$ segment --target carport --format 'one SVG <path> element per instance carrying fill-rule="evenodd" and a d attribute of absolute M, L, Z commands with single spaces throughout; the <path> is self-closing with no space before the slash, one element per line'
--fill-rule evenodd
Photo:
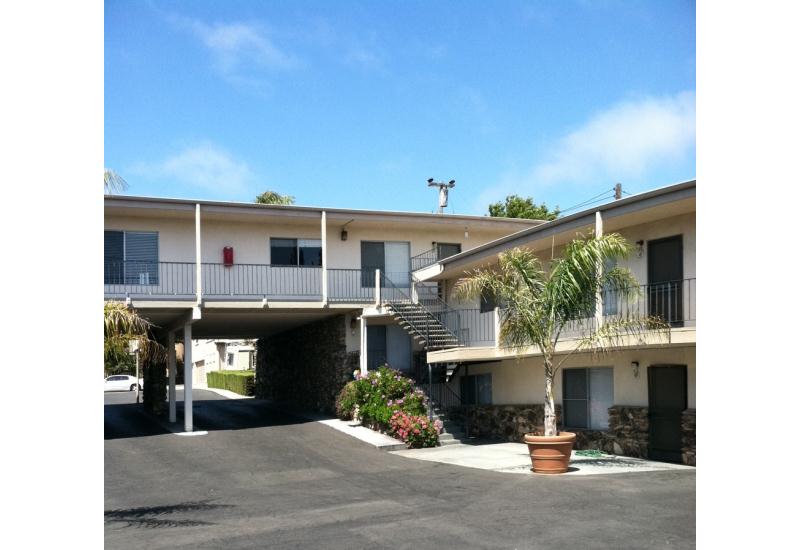
<path fill-rule="evenodd" d="M 208 303 L 201 308 L 195 305 L 181 304 L 151 304 L 140 302 L 135 305 L 139 314 L 155 325 L 162 336 L 166 335 L 167 356 L 169 423 L 177 423 L 176 376 L 177 369 L 176 343 L 182 341 L 184 345 L 184 416 L 183 435 L 205 433 L 195 431 L 193 423 L 192 390 L 192 339 L 240 339 L 265 337 L 323 319 L 352 312 L 355 317 L 362 312 L 352 304 L 339 304 L 324 307 L 315 303 L 303 303 L 262 304 L 255 308 L 253 302 L 229 302 Z"/>

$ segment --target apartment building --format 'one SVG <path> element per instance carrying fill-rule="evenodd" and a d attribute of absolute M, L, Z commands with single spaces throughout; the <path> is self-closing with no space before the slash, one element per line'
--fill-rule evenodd
<path fill-rule="evenodd" d="M 263 371 L 257 373 L 261 395 L 279 399 L 289 396 L 316 407 L 329 410 L 346 373 L 387 363 L 401 370 L 411 371 L 414 357 L 433 347 L 429 343 L 447 333 L 432 324 L 428 339 L 395 322 L 388 299 L 413 303 L 418 289 L 411 276 L 412 269 L 537 225 L 540 221 L 440 214 L 370 211 L 119 196 L 105 196 L 104 299 L 123 300 L 156 325 L 157 332 L 171 350 L 177 337 L 185 342 L 185 367 L 192 369 L 192 339 L 259 339 L 258 359 Z M 191 374 L 187 375 L 185 429 L 192 431 Z M 170 420 L 175 422 L 174 368 L 170 368 Z M 439 285 L 434 283 L 419 287 L 438 299 Z"/>
<path fill-rule="evenodd" d="M 499 341 L 501 312 L 488 296 L 471 302 L 459 301 L 453 292 L 458 280 L 476 268 L 492 266 L 499 254 L 517 246 L 530 249 L 545 261 L 556 257 L 577 234 L 620 232 L 633 246 L 633 254 L 620 265 L 630 269 L 642 287 L 638 299 L 624 303 L 612 289 L 604 293 L 594 318 L 561 337 L 557 353 L 568 356 L 555 387 L 560 427 L 578 432 L 577 448 L 598 448 L 614 453 L 694 464 L 696 309 L 695 236 L 695 180 L 620 199 L 548 222 L 439 214 L 367 211 L 116 196 L 105 197 L 105 299 L 125 300 L 158 326 L 166 341 L 202 339 L 257 339 L 256 395 L 330 411 L 338 391 L 357 368 L 364 372 L 385 363 L 418 379 L 434 401 L 461 414 L 471 435 L 518 440 L 543 424 L 544 376 L 538 349 L 510 350 Z M 611 353 L 601 355 L 573 352 L 584 332 L 618 316 L 655 315 L 668 322 L 669 330 L 628 339 Z M 191 387 L 187 387 L 185 429 L 191 431 Z M 175 421 L 174 392 L 170 391 L 170 417 Z"/>
<path fill-rule="evenodd" d="M 695 377 L 696 323 L 695 205 L 696 181 L 689 181 L 618 200 L 543 224 L 425 265 L 412 274 L 418 284 L 438 284 L 447 303 L 439 317 L 458 341 L 427 354 L 428 363 L 449 366 L 441 381 L 460 404 L 468 406 L 471 434 L 520 441 L 523 434 L 543 424 L 544 379 L 542 358 L 538 349 L 513 350 L 504 348 L 498 340 L 500 312 L 488 296 L 473 302 L 460 302 L 453 293 L 458 279 L 477 268 L 492 266 L 500 253 L 516 247 L 529 249 L 545 262 L 559 256 L 565 245 L 579 234 L 619 232 L 633 247 L 633 254 L 619 266 L 629 268 L 641 286 L 638 299 L 623 302 L 613 288 L 603 292 L 595 316 L 561 337 L 557 351 L 562 357 L 570 353 L 556 379 L 555 392 L 561 427 L 578 432 L 578 448 L 598 448 L 614 453 L 694 464 L 696 392 Z M 628 338 L 615 351 L 602 355 L 574 352 L 579 339 L 595 327 L 618 318 L 633 315 L 658 317 L 669 325 L 669 331 Z"/>

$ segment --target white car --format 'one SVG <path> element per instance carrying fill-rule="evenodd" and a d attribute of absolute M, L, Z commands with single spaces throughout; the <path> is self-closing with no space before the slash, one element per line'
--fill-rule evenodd
<path fill-rule="evenodd" d="M 134 376 L 126 375 L 113 375 L 106 378 L 104 382 L 104 391 L 134 391 L 136 388 L 136 379 Z M 139 389 L 142 389 L 143 380 L 140 377 L 139 382 Z"/>

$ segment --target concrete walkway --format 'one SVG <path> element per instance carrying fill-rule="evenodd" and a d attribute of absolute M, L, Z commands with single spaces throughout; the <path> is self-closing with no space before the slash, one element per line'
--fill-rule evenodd
<path fill-rule="evenodd" d="M 412 449 L 393 451 L 392 454 L 408 458 L 442 463 L 498 472 L 531 475 L 531 464 L 526 444 L 520 443 L 490 443 L 488 444 L 461 444 L 423 449 Z M 600 457 L 582 456 L 573 451 L 570 468 L 564 475 L 575 476 L 672 470 L 694 470 L 693 467 L 614 455 L 604 455 Z"/>

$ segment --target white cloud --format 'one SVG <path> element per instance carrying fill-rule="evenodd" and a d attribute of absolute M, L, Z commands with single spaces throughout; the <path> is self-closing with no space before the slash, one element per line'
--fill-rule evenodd
<path fill-rule="evenodd" d="M 174 182 L 213 191 L 224 193 L 228 195 L 239 193 L 245 190 L 248 183 L 252 181 L 253 174 L 246 163 L 232 157 L 228 152 L 209 142 L 205 142 L 184 149 L 156 163 L 143 163 L 136 166 L 133 171 L 146 177 Z"/>
<path fill-rule="evenodd" d="M 669 163 L 682 161 L 692 152 L 695 144 L 695 92 L 686 91 L 671 96 L 657 97 L 646 97 L 623 101 L 591 116 L 584 124 L 554 141 L 552 145 L 543 150 L 536 161 L 526 169 L 518 170 L 504 174 L 497 183 L 479 195 L 476 203 L 482 210 L 487 203 L 501 198 L 510 193 L 533 193 L 538 200 L 537 191 L 546 186 L 555 184 L 582 185 L 596 185 L 598 181 L 614 182 L 639 178 Z"/>
<path fill-rule="evenodd" d="M 191 31 L 211 53 L 213 66 L 223 77 L 238 83 L 257 83 L 263 71 L 289 69 L 298 65 L 298 60 L 275 45 L 267 30 L 256 24 L 239 22 L 229 23 L 214 23 L 210 24 L 194 19 L 173 15 L 167 18 L 177 26 Z"/>
<path fill-rule="evenodd" d="M 608 110 L 595 115 L 581 127 L 561 138 L 544 154 L 544 159 L 531 170 L 531 180 L 540 184 L 548 184 L 565 182 L 580 183 L 582 179 L 604 177 L 615 179 L 639 176 L 656 165 L 683 158 L 695 144 L 695 92 L 683 92 L 673 96 L 655 98 L 651 97 L 619 103 Z"/>

